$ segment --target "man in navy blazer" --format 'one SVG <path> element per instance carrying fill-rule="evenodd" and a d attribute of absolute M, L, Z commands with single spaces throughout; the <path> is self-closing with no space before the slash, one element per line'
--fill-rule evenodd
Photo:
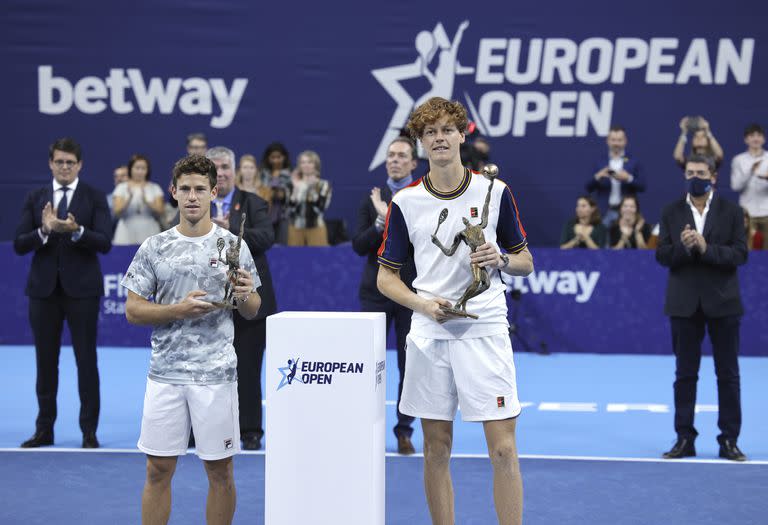
<path fill-rule="evenodd" d="M 714 162 L 711 157 L 692 155 L 686 162 L 686 178 L 688 189 L 686 197 L 667 206 L 662 213 L 656 259 L 670 270 L 666 294 L 665 312 L 670 318 L 674 353 L 676 357 L 676 377 L 674 389 L 676 444 L 662 457 L 672 459 L 696 455 L 694 442 L 698 434 L 694 426 L 697 381 L 701 357 L 701 345 L 706 328 L 712 344 L 718 390 L 719 457 L 743 462 L 746 458 L 736 445 L 741 427 L 740 381 L 738 361 L 740 318 L 743 313 L 737 272 L 737 268 L 748 260 L 743 210 L 736 204 L 721 198 L 714 191 L 716 176 Z"/>
<path fill-rule="evenodd" d="M 262 302 L 258 314 L 254 319 L 246 320 L 236 310 L 233 314 L 234 326 L 234 345 L 238 361 L 237 369 L 238 379 L 239 416 L 242 447 L 246 450 L 259 450 L 263 436 L 261 374 L 266 343 L 266 318 L 277 311 L 276 300 L 266 253 L 274 244 L 274 232 L 268 212 L 268 204 L 261 197 L 249 192 L 244 192 L 235 186 L 235 154 L 231 149 L 219 146 L 207 150 L 206 155 L 216 165 L 218 194 L 211 206 L 211 221 L 238 236 L 242 215 L 246 215 L 243 238 L 251 253 L 261 281 L 259 292 Z"/>
<path fill-rule="evenodd" d="M 111 220 L 105 194 L 78 179 L 82 164 L 80 144 L 69 138 L 62 138 L 53 143 L 49 150 L 49 164 L 53 177 L 52 183 L 33 191 L 27 196 L 14 242 L 14 250 L 21 255 L 34 251 L 26 289 L 29 300 L 29 317 L 35 343 L 37 372 L 36 387 L 39 409 L 34 436 L 20 445 L 24 448 L 52 445 L 54 440 L 53 428 L 57 413 L 58 367 L 63 324 L 66 319 L 70 330 L 78 371 L 78 387 L 81 404 L 79 421 L 83 436 L 82 448 L 99 448 L 96 436 L 100 405 L 99 382 L 96 349 L 97 325 L 103 286 L 103 279 L 97 253 L 107 253 L 111 247 Z"/>
<path fill-rule="evenodd" d="M 623 195 L 637 195 L 645 190 L 645 183 L 638 160 L 626 153 L 627 137 L 625 129 L 620 126 L 611 126 L 606 140 L 608 147 L 608 156 L 600 159 L 593 167 L 593 174 L 585 185 L 587 193 L 594 194 L 604 218 L 603 222 L 607 226 L 618 217 L 619 206 Z"/>

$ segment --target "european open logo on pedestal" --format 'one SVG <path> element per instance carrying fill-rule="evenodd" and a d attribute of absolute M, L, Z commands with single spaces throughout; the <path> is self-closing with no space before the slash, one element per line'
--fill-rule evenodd
<path fill-rule="evenodd" d="M 303 361 L 299 358 L 289 358 L 286 365 L 282 367 L 278 367 L 278 371 L 282 376 L 279 384 L 276 390 L 280 390 L 284 387 L 296 383 L 307 384 L 329 385 L 333 383 L 334 374 L 362 374 L 364 369 L 364 364 L 360 362 L 313 361 Z"/>

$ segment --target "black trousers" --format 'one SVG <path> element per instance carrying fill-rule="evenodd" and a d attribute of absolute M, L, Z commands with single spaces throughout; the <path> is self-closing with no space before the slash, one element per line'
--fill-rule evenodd
<path fill-rule="evenodd" d="M 82 432 L 95 432 L 97 428 L 100 408 L 100 396 L 96 346 L 98 317 L 101 297 L 77 298 L 67 297 L 58 286 L 53 295 L 47 298 L 29 298 L 29 317 L 35 343 L 37 376 L 36 389 L 39 410 L 35 427 L 39 431 L 52 431 L 57 415 L 57 397 L 59 374 L 59 361 L 63 324 L 66 319 L 70 331 L 77 367 L 80 404 L 79 424 Z"/>
<path fill-rule="evenodd" d="M 386 333 L 394 322 L 397 350 L 397 358 L 399 373 L 397 416 L 398 423 L 393 429 L 396 436 L 404 435 L 410 437 L 413 432 L 413 417 L 402 414 L 399 409 L 405 372 L 406 354 L 406 338 L 410 330 L 412 311 L 396 303 L 389 301 L 380 303 L 361 300 L 361 309 L 365 312 L 384 312 L 386 316 Z"/>
<path fill-rule="evenodd" d="M 266 342 L 266 319 L 246 320 L 234 313 L 234 345 L 238 361 L 237 367 L 238 381 L 239 419 L 241 436 L 255 433 L 259 438 L 263 437 L 261 373 Z"/>
<path fill-rule="evenodd" d="M 718 426 L 721 432 L 717 439 L 738 439 L 741 427 L 740 379 L 738 361 L 740 317 L 732 316 L 716 318 L 708 317 L 700 309 L 691 317 L 670 317 L 674 352 L 676 357 L 676 378 L 674 385 L 675 416 L 674 420 L 675 430 L 679 437 L 695 438 L 698 434 L 694 426 L 697 381 L 701 358 L 701 346 L 706 328 L 712 344 L 715 369 L 717 380 L 719 411 Z"/>

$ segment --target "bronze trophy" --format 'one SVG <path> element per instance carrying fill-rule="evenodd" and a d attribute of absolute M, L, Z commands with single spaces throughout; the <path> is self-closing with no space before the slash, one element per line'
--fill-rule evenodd
<path fill-rule="evenodd" d="M 465 228 L 454 236 L 453 242 L 450 248 L 445 247 L 437 237 L 437 232 L 448 215 L 448 209 L 444 208 L 440 213 L 436 230 L 431 237 L 433 243 L 447 256 L 452 256 L 462 242 L 466 243 L 473 253 L 486 242 L 483 231 L 488 223 L 489 207 L 494 180 L 498 175 L 498 167 L 492 163 L 483 167 L 482 173 L 490 182 L 483 208 L 480 224 L 472 225 L 467 218 L 462 218 Z M 460 317 L 478 319 L 478 315 L 466 312 L 466 303 L 472 298 L 487 290 L 490 286 L 490 277 L 486 269 L 472 262 L 471 267 L 473 279 L 464 293 L 452 308 L 440 307 L 444 312 Z"/>
<path fill-rule="evenodd" d="M 237 242 L 230 240 L 230 244 L 225 253 L 225 259 L 222 259 L 222 252 L 226 244 L 225 240 L 221 237 L 217 239 L 218 257 L 219 261 L 227 263 L 228 267 L 227 272 L 227 280 L 224 290 L 224 297 L 222 301 L 215 301 L 210 303 L 219 308 L 233 310 L 237 309 L 237 304 L 234 297 L 234 288 L 238 279 L 238 270 L 240 267 L 239 257 L 244 231 L 244 226 L 247 214 L 243 213 L 241 217 L 241 221 L 239 235 Z"/>

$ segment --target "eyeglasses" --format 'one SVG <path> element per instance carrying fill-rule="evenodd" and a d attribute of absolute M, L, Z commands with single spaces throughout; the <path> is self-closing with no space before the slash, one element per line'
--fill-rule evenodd
<path fill-rule="evenodd" d="M 78 161 L 66 160 L 56 159 L 58 160 L 53 161 L 54 165 L 59 168 L 64 167 L 71 168 L 78 164 Z"/>

